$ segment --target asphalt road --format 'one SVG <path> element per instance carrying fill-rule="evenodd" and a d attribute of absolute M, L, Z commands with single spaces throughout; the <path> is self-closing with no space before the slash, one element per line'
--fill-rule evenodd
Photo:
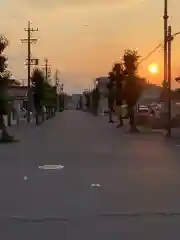
<path fill-rule="evenodd" d="M 10 145 L 0 145 L 0 233 L 1 239 L 9 240 L 56 239 L 70 240 L 74 239 L 83 240 L 114 240 L 124 239 L 129 240 L 133 239 L 144 240 L 156 239 L 161 240 L 171 239 L 175 240 L 180 238 L 180 194 L 179 190 L 180 182 L 180 140 L 172 141 L 166 141 L 160 135 L 152 134 L 128 134 L 126 128 L 117 130 L 114 125 L 108 124 L 106 117 L 94 117 L 89 114 L 78 111 L 67 111 L 48 121 L 39 127 L 33 126 L 12 129 L 21 142 Z M 43 165 L 61 165 L 65 167 L 58 170 L 43 170 L 38 167 Z M 91 184 L 97 184 L 94 188 Z"/>

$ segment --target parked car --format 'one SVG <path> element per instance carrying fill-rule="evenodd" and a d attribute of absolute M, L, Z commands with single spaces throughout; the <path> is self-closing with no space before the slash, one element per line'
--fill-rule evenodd
<path fill-rule="evenodd" d="M 148 119 L 150 115 L 150 112 L 148 106 L 140 105 L 137 107 L 136 123 L 138 125 L 147 125 L 148 123 Z"/>
<path fill-rule="evenodd" d="M 137 109 L 137 112 L 141 114 L 149 114 L 149 110 L 148 106 L 140 105 L 139 105 Z"/>

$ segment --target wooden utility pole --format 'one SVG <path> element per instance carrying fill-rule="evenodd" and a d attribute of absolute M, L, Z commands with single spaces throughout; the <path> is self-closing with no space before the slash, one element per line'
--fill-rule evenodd
<path fill-rule="evenodd" d="M 44 59 L 45 63 L 45 65 L 43 66 L 45 74 L 45 79 L 47 83 L 48 81 L 49 76 L 51 73 L 51 65 L 49 65 L 49 61 L 46 57 L 46 59 Z"/>
<path fill-rule="evenodd" d="M 28 21 L 28 27 L 23 30 L 26 31 L 28 33 L 28 37 L 25 39 L 21 39 L 22 44 L 23 43 L 27 43 L 28 45 L 28 54 L 27 61 L 26 65 L 28 66 L 28 110 L 27 121 L 29 124 L 30 120 L 31 103 L 31 65 L 38 65 L 38 59 L 32 59 L 31 56 L 31 45 L 32 43 L 36 43 L 37 41 L 37 39 L 36 38 L 32 38 L 32 32 L 37 32 L 38 30 L 38 28 L 36 29 L 31 28 L 31 23 L 32 22 Z"/>
<path fill-rule="evenodd" d="M 171 26 L 169 26 L 168 29 L 168 38 L 167 36 L 168 44 L 168 129 L 167 136 L 170 137 L 171 137 L 171 44 L 173 43 L 171 43 L 173 39 L 172 34 Z"/>
<path fill-rule="evenodd" d="M 56 69 L 55 76 L 56 91 L 57 101 L 57 111 L 59 111 L 60 107 L 59 99 L 60 100 L 59 98 L 61 96 L 59 95 L 60 93 L 60 82 L 59 75 L 59 71 L 60 70 Z"/>
<path fill-rule="evenodd" d="M 168 62 L 167 57 L 168 59 L 168 38 L 167 40 L 168 36 L 168 17 L 169 19 L 168 12 L 168 0 L 164 0 L 164 17 L 163 15 L 164 21 L 164 86 L 167 86 L 168 76 L 168 65 L 167 67 Z"/>
<path fill-rule="evenodd" d="M 45 77 L 47 83 L 48 81 L 48 59 L 45 59 Z"/>

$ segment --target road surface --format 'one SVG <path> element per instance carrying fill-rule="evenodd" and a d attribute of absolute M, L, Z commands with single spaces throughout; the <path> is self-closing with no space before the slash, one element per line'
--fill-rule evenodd
<path fill-rule="evenodd" d="M 164 140 L 161 135 L 149 134 L 143 134 L 133 135 L 126 133 L 126 129 L 116 129 L 114 125 L 108 125 L 106 117 L 95 117 L 89 114 L 78 111 L 66 111 L 54 118 L 45 122 L 42 126 L 31 126 L 13 130 L 21 141 L 12 145 L 0 145 L 0 231 L 2 238 L 8 240 L 12 239 L 25 240 L 39 239 L 86 240 L 117 240 L 122 239 L 131 240 L 150 240 L 155 239 L 162 240 L 171 239 L 175 240 L 180 238 L 180 193 L 179 189 L 180 183 L 180 148 L 177 142 Z M 57 170 L 38 169 L 45 165 L 60 165 L 64 168 Z"/>

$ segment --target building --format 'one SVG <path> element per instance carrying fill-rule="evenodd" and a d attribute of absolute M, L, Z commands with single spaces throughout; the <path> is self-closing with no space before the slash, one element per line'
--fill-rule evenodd
<path fill-rule="evenodd" d="M 154 84 L 153 84 L 148 83 L 144 85 L 143 93 L 140 99 L 139 100 L 139 104 L 146 105 L 150 104 L 154 102 L 158 102 L 160 98 L 160 96 L 162 92 L 162 87 Z"/>
<path fill-rule="evenodd" d="M 148 83 L 144 84 L 143 94 L 142 95 L 138 102 L 139 104 L 144 105 L 148 105 L 159 101 L 162 90 L 162 87 L 154 84 L 153 84 Z M 107 108 L 107 103 L 106 98 L 108 92 L 107 88 L 107 84 L 109 81 L 108 77 L 99 77 L 95 79 L 95 83 L 98 88 L 99 88 L 101 95 L 101 101 L 103 106 L 106 106 L 105 108 Z"/>
<path fill-rule="evenodd" d="M 104 113 L 104 112 L 108 111 L 108 102 L 107 98 L 108 92 L 107 85 L 109 81 L 108 77 L 99 77 L 95 79 L 95 83 L 98 88 L 100 92 L 100 112 Z"/>
<path fill-rule="evenodd" d="M 78 106 L 81 94 L 79 94 L 73 93 L 72 96 L 72 107 L 75 108 Z"/>

